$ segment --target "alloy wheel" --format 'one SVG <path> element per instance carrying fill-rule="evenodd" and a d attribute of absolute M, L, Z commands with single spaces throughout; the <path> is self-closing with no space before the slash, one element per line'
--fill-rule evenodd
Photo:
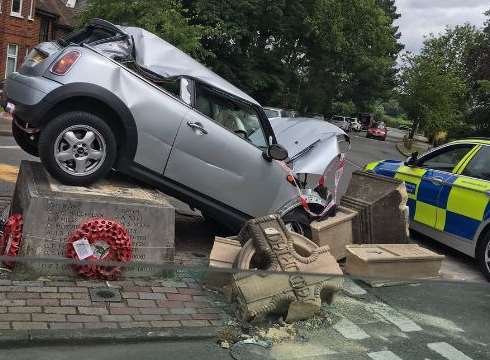
<path fill-rule="evenodd" d="M 87 125 L 75 125 L 69 127 L 61 132 L 54 144 L 54 156 L 57 163 L 61 169 L 70 174 L 76 176 L 85 176 L 93 173 L 101 167 L 106 157 L 106 143 L 101 133 L 92 127 Z"/>

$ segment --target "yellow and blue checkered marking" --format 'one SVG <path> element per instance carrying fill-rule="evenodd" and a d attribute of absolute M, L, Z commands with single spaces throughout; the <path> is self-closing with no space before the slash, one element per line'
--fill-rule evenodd
<path fill-rule="evenodd" d="M 490 219 L 490 201 L 485 192 L 490 190 L 490 182 L 470 178 L 432 169 L 415 168 L 404 166 L 402 162 L 389 160 L 368 164 L 365 169 L 377 174 L 395 178 L 405 181 L 408 195 L 408 204 L 411 219 L 426 225 L 468 240 L 473 240 L 482 221 Z M 442 180 L 442 184 L 432 183 L 433 177 Z"/>

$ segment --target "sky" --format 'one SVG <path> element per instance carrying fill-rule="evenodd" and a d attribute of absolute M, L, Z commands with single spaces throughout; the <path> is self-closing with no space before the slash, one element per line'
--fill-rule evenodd
<path fill-rule="evenodd" d="M 405 44 L 405 50 L 418 53 L 422 46 L 424 39 L 424 35 L 431 33 L 436 35 L 444 31 L 446 25 L 453 26 L 459 24 L 463 24 L 467 22 L 481 28 L 485 20 L 484 12 L 490 9 L 490 0 L 396 0 L 398 11 L 402 16 L 397 20 L 397 24 L 402 35 L 401 42 Z"/>

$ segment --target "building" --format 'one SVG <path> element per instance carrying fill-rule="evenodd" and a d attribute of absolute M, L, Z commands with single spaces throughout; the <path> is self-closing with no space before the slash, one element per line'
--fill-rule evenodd
<path fill-rule="evenodd" d="M 0 0 L 0 80 L 5 78 L 12 72 L 16 71 L 23 61 L 28 52 L 36 45 L 41 42 L 61 38 L 74 29 L 75 23 L 75 15 L 79 7 L 76 0 Z M 85 1 L 80 1 L 80 3 L 85 3 Z"/>

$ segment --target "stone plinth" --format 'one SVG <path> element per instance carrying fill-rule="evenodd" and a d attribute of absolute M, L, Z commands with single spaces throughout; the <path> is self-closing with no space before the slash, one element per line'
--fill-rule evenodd
<path fill-rule="evenodd" d="M 67 237 L 86 220 L 97 217 L 101 217 L 117 221 L 127 229 L 132 238 L 133 256 L 133 264 L 125 271 L 125 276 L 147 276 L 162 271 L 146 264 L 172 264 L 174 256 L 175 211 L 162 194 L 150 189 L 145 189 L 116 178 L 104 180 L 89 187 L 76 187 L 62 185 L 48 175 L 40 163 L 22 161 L 12 204 L 12 211 L 22 213 L 24 218 L 23 235 L 19 256 L 65 258 Z M 73 273 L 70 266 L 46 262 L 19 263 L 16 270 L 36 273 L 40 275 L 64 275 Z"/>

